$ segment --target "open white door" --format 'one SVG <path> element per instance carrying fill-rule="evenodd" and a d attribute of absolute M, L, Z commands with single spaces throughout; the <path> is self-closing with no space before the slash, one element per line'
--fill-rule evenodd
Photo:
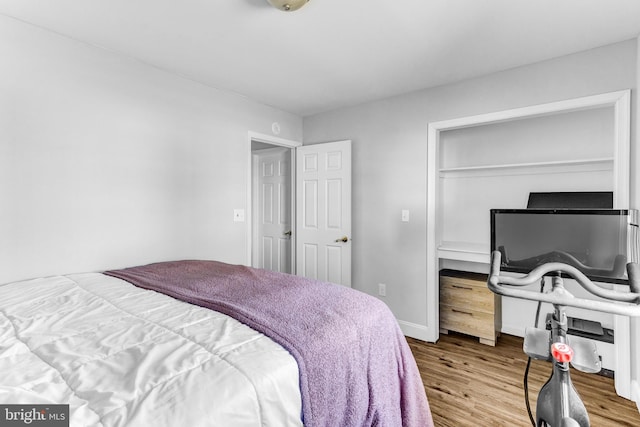
<path fill-rule="evenodd" d="M 280 147 L 256 151 L 254 155 L 254 164 L 257 193 L 257 202 L 255 208 L 255 245 L 256 255 L 254 259 L 254 266 L 265 269 L 287 273 L 291 273 L 291 237 L 292 233 L 290 201 L 291 197 L 290 183 L 291 179 L 290 166 L 290 149 L 285 147 Z"/>
<path fill-rule="evenodd" d="M 296 271 L 298 275 L 351 287 L 351 141 L 339 141 L 298 147 L 296 157 Z"/>

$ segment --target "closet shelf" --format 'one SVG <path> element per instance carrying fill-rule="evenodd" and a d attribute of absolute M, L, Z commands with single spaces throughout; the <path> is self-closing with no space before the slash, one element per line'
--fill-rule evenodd
<path fill-rule="evenodd" d="M 457 167 L 443 168 L 438 169 L 440 173 L 455 172 L 463 172 L 467 171 L 471 172 L 476 171 L 490 170 L 511 169 L 530 168 L 562 166 L 573 166 L 597 164 L 610 163 L 614 162 L 614 157 L 606 157 L 604 158 L 578 159 L 570 160 L 550 161 L 540 162 L 522 163 L 504 164 L 482 165 Z"/>
<path fill-rule="evenodd" d="M 490 260 L 489 247 L 489 243 L 483 243 L 443 241 L 438 247 L 438 257 L 444 259 L 482 263 L 489 264 Z"/>

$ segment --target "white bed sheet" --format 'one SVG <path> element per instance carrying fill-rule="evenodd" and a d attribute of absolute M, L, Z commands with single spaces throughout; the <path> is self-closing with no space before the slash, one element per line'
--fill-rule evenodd
<path fill-rule="evenodd" d="M 297 364 L 288 352 L 265 336 L 226 315 L 179 301 L 164 295 L 138 288 L 122 280 L 97 273 L 89 273 L 18 282 L 0 286 L 0 402 L 29 404 L 54 403 L 70 404 L 71 426 L 275 426 L 301 426 L 301 402 Z"/>

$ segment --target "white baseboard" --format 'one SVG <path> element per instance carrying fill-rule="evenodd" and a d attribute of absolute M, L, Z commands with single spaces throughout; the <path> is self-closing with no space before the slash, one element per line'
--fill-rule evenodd
<path fill-rule="evenodd" d="M 637 406 L 639 413 L 640 411 L 640 384 L 638 381 L 634 380 L 631 383 L 631 396 L 632 400 L 634 400 Z"/>
<path fill-rule="evenodd" d="M 401 320 L 397 320 L 404 335 L 417 339 L 424 341 L 430 341 L 428 337 L 428 329 L 426 326 L 406 321 Z M 516 327 L 503 326 L 501 330 L 502 333 L 515 336 L 524 337 L 524 329 Z"/>
<path fill-rule="evenodd" d="M 398 319 L 398 323 L 404 335 L 417 339 L 424 341 L 429 341 L 428 336 L 428 330 L 426 326 L 405 321 L 399 320 Z"/>

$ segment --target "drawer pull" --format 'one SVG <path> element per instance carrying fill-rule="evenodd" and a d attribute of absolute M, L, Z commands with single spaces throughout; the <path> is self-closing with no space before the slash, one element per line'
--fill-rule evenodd
<path fill-rule="evenodd" d="M 469 287 L 462 286 L 458 285 L 450 285 L 454 288 L 459 289 L 469 290 L 473 290 L 473 288 Z"/>
<path fill-rule="evenodd" d="M 450 309 L 454 312 L 457 313 L 464 314 L 468 315 L 473 316 L 473 313 L 465 311 L 454 309 Z"/>

